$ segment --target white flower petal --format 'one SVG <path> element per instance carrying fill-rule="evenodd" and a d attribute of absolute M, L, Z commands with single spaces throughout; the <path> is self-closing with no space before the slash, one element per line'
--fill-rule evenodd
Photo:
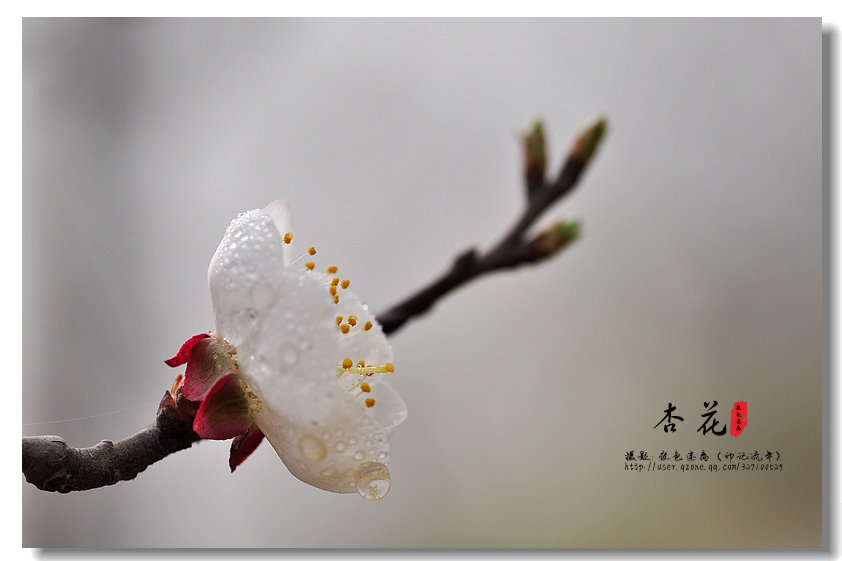
<path fill-rule="evenodd" d="M 256 423 L 292 474 L 304 482 L 325 490 L 340 493 L 356 492 L 355 475 L 362 463 L 373 461 L 387 464 L 389 457 L 388 435 L 366 412 L 360 398 L 345 392 L 339 392 L 330 413 L 324 423 L 317 428 L 309 428 L 288 422 L 285 418 L 266 408 L 255 415 Z"/>
<path fill-rule="evenodd" d="M 283 262 L 283 240 L 268 214 L 260 209 L 242 213 L 230 224 L 210 263 L 208 277 L 217 331 L 236 347 L 250 334 L 254 326 L 255 314 L 273 302 L 274 294 L 270 287 L 276 282 L 285 270 Z"/>
<path fill-rule="evenodd" d="M 338 344 L 331 301 L 320 283 L 311 275 L 284 272 L 272 285 L 275 303 L 260 310 L 252 333 L 237 347 L 240 372 L 243 378 L 267 406 L 296 422 L 313 424 L 321 421 L 328 413 L 335 398 L 337 371 L 337 364 L 333 358 Z"/>
<path fill-rule="evenodd" d="M 282 255 L 283 240 L 268 214 L 259 210 L 243 213 L 231 223 L 211 263 L 209 271 L 209 282 L 218 333 L 237 349 L 237 359 L 242 377 L 269 406 L 300 422 L 319 422 L 327 413 L 333 400 L 336 383 L 336 354 L 338 345 L 332 301 L 317 276 L 288 270 L 284 267 Z"/>

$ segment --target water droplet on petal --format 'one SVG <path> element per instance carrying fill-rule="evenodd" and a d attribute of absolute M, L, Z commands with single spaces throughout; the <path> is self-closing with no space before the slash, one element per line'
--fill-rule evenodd
<path fill-rule="evenodd" d="M 305 434 L 299 439 L 298 444 L 300 450 L 304 457 L 311 461 L 317 462 L 323 459 L 326 455 L 327 451 L 324 443 L 315 436 L 311 434 Z"/>
<path fill-rule="evenodd" d="M 355 478 L 356 488 L 359 494 L 364 498 L 372 501 L 382 499 L 388 492 L 390 488 L 390 475 L 387 467 L 379 462 L 365 462 L 359 466 L 355 474 Z"/>
<path fill-rule="evenodd" d="M 363 459 L 365 457 L 365 453 L 361 450 L 358 450 L 354 455 L 354 459 L 359 460 Z"/>
<path fill-rule="evenodd" d="M 346 446 L 345 442 L 341 441 L 339 441 L 335 446 L 335 447 L 338 452 L 342 452 L 345 450 Z"/>

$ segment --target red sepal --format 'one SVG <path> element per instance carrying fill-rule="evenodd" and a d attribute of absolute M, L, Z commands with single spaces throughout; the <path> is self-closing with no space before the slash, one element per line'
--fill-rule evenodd
<path fill-rule="evenodd" d="M 236 364 L 217 337 L 209 337 L 196 342 L 191 350 L 184 377 L 183 387 L 185 396 L 190 400 L 201 401 L 215 384 L 225 375 L 236 371 Z"/>
<path fill-rule="evenodd" d="M 193 424 L 193 430 L 200 436 L 207 439 L 224 440 L 246 434 L 252 425 L 247 396 L 235 373 L 230 373 L 218 380 L 210 390 L 200 405 Z"/>
<path fill-rule="evenodd" d="M 193 348 L 198 342 L 210 336 L 208 333 L 203 333 L 194 336 L 187 340 L 181 347 L 175 356 L 165 361 L 166 364 L 171 367 L 176 367 L 186 363 L 189 358 Z"/>
<path fill-rule="evenodd" d="M 232 442 L 229 460 L 229 466 L 232 473 L 257 447 L 264 440 L 264 435 L 254 423 L 246 434 L 235 437 Z"/>

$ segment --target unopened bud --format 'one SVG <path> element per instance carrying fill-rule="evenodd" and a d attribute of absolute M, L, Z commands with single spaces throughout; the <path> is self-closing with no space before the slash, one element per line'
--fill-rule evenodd
<path fill-rule="evenodd" d="M 549 256 L 559 251 L 578 238 L 580 233 L 580 224 L 577 220 L 568 222 L 558 221 L 535 237 L 530 243 L 532 254 L 536 259 L 541 259 Z"/>
<path fill-rule="evenodd" d="M 568 156 L 569 159 L 576 161 L 583 166 L 588 163 L 596 151 L 607 129 L 607 120 L 601 117 L 597 122 L 580 134 L 576 140 Z"/>
<path fill-rule="evenodd" d="M 524 162 L 524 171 L 528 184 L 543 182 L 546 166 L 546 145 L 542 122 L 540 120 L 536 120 L 531 129 L 523 133 L 521 136 L 523 146 Z"/>

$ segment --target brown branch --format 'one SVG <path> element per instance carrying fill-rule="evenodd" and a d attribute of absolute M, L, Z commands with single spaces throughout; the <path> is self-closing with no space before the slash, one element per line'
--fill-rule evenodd
<path fill-rule="evenodd" d="M 578 223 L 557 223 L 531 239 L 525 239 L 526 231 L 546 209 L 574 188 L 593 155 L 605 131 L 606 123 L 601 119 L 578 137 L 555 181 L 549 184 L 544 176 L 546 162 L 543 133 L 539 122 L 524 138 L 524 173 L 527 190 L 527 204 L 517 221 L 495 246 L 482 255 L 472 248 L 457 256 L 449 270 L 420 291 L 377 316 L 386 334 L 394 333 L 410 319 L 426 312 L 444 295 L 474 279 L 491 272 L 538 262 L 558 253 L 578 236 Z M 115 484 L 120 481 L 131 480 L 150 465 L 177 451 L 185 449 L 202 439 L 191 429 L 198 405 L 184 398 L 180 385 L 175 383 L 172 391 L 166 392 L 159 406 L 155 423 L 118 442 L 104 441 L 90 448 L 72 448 L 59 436 L 24 437 L 22 441 L 23 472 L 27 481 L 42 490 L 59 492 L 82 491 Z"/>
<path fill-rule="evenodd" d="M 481 256 L 473 247 L 458 255 L 449 269 L 438 278 L 415 294 L 376 316 L 387 334 L 393 333 L 402 327 L 409 319 L 425 313 L 444 295 L 474 279 L 491 272 L 537 262 L 557 253 L 578 236 L 578 224 L 558 223 L 532 240 L 525 240 L 525 233 L 538 217 L 550 206 L 573 189 L 596 150 L 606 128 L 606 120 L 600 119 L 577 138 L 557 178 L 552 184 L 548 184 L 544 176 L 545 157 L 543 133 L 539 122 L 524 138 L 525 162 L 524 169 L 527 188 L 527 204 L 516 222 L 494 247 Z"/>
<path fill-rule="evenodd" d="M 150 465 L 177 451 L 188 448 L 201 438 L 191 429 L 198 404 L 185 399 L 180 387 L 174 397 L 170 392 L 166 392 L 160 403 L 155 423 L 115 443 L 105 440 L 90 448 L 74 448 L 67 445 L 63 438 L 56 436 L 23 437 L 22 441 L 23 459 L 23 472 L 27 481 L 42 490 L 63 493 L 93 489 L 133 479 Z"/>

